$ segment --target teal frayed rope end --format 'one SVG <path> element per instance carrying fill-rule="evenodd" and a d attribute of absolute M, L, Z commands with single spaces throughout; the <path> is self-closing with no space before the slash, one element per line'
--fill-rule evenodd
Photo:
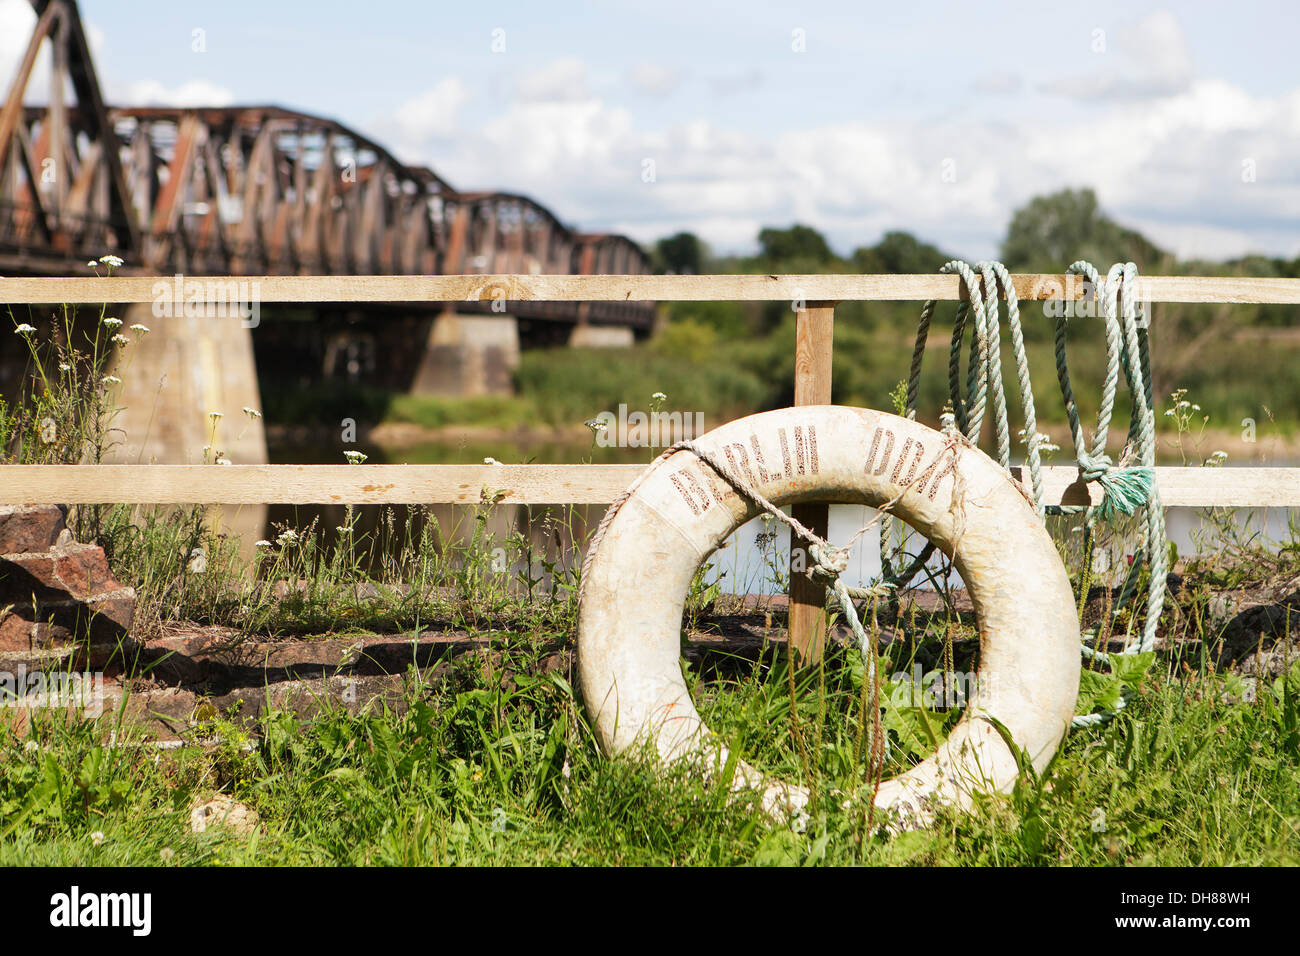
<path fill-rule="evenodd" d="M 1103 499 L 1098 508 L 1099 517 L 1105 521 L 1111 521 L 1119 514 L 1130 516 L 1149 501 L 1155 481 L 1154 470 L 1147 466 L 1112 468 L 1095 477 L 1103 490 Z"/>

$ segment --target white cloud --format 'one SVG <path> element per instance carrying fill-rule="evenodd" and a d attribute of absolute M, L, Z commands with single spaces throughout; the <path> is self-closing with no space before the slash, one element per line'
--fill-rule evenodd
<path fill-rule="evenodd" d="M 1175 16 L 1167 10 L 1159 10 L 1131 23 L 1125 24 L 1105 33 L 1103 49 L 1094 51 L 1098 67 L 1095 71 L 1066 77 L 1044 83 L 1041 87 L 1047 93 L 1087 100 L 1140 99 L 1178 94 L 1186 90 L 1194 77 L 1193 61 L 1182 28 Z"/>
<path fill-rule="evenodd" d="M 115 105 L 187 107 L 192 106 L 207 106 L 220 107 L 232 104 L 235 99 L 231 90 L 206 80 L 197 79 L 187 81 L 176 87 L 168 87 L 156 80 L 144 80 L 130 83 L 115 96 L 110 95 L 109 102 Z"/>
<path fill-rule="evenodd" d="M 1036 195 L 1068 187 L 1094 187 L 1106 211 L 1182 255 L 1228 256 L 1261 249 L 1291 255 L 1300 248 L 1300 90 L 1277 98 L 1258 97 L 1222 80 L 1198 80 L 1177 93 L 1145 100 L 1121 99 L 1096 108 L 1085 125 L 1074 114 L 1024 116 L 995 121 L 925 117 L 874 122 L 853 120 L 800 128 L 764 136 L 701 118 L 664 125 L 641 124 L 630 111 L 591 95 L 578 100 L 518 100 L 479 126 L 414 151 L 460 185 L 526 192 L 549 207 L 564 221 L 587 228 L 618 228 L 643 241 L 680 229 L 694 230 L 721 251 L 750 249 L 759 226 L 801 221 L 816 225 L 842 252 L 875 240 L 885 229 L 905 229 L 935 242 L 947 251 L 972 257 L 994 256 L 1012 211 Z M 642 181 L 646 159 L 654 161 L 654 182 Z M 1243 182 L 1244 161 L 1253 163 L 1255 182 Z"/>
<path fill-rule="evenodd" d="M 469 100 L 469 91 L 458 77 L 448 77 L 430 89 L 400 105 L 395 114 L 395 120 L 400 132 L 404 137 L 418 141 L 433 138 L 446 138 L 455 135 L 460 127 L 458 119 L 460 108 Z"/>

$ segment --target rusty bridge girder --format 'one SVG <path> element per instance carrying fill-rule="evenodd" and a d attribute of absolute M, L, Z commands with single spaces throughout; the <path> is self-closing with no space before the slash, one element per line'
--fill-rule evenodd
<path fill-rule="evenodd" d="M 90 259 L 110 252 L 126 260 L 128 272 L 197 275 L 358 274 L 643 274 L 651 271 L 647 254 L 625 236 L 576 232 L 531 198 L 507 192 L 458 192 L 430 168 L 401 163 L 380 144 L 333 120 L 273 106 L 187 107 L 108 107 L 103 102 L 75 3 L 70 0 L 32 0 L 39 20 L 0 113 L 0 266 L 6 273 L 73 274 Z M 509 303 L 510 312 L 540 318 L 650 326 L 654 313 L 648 303 Z M 39 48 L 48 43 L 52 76 L 47 106 L 24 105 Z M 487 308 L 490 303 L 464 303 L 468 310 Z M 75 94 L 75 106 L 65 99 L 69 85 Z"/>

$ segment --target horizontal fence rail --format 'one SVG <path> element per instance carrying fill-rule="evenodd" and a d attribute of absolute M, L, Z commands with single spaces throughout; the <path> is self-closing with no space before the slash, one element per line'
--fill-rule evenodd
<path fill-rule="evenodd" d="M 610 504 L 647 466 L 638 464 L 419 465 L 344 465 L 9 465 L 0 467 L 0 505 L 57 504 L 473 504 L 489 498 L 512 504 Z M 1264 507 L 1300 508 L 1300 467 L 1218 468 L 1170 466 L 1154 470 L 1165 507 Z M 1047 466 L 1042 469 L 1046 504 L 1100 504 L 1100 486 L 1081 483 L 1075 466 Z M 1029 489 L 1027 470 L 1016 466 L 1011 474 Z"/>
<path fill-rule="evenodd" d="M 251 294 L 261 303 L 520 301 L 804 301 L 808 302 L 962 300 L 960 278 L 954 275 L 918 275 L 574 275 L 302 276 L 185 276 L 183 290 L 188 301 L 195 292 L 205 301 L 226 301 L 230 288 L 242 288 L 241 297 Z M 123 276 L 104 277 L 0 279 L 0 304 L 51 304 L 150 303 L 175 294 L 174 277 Z M 1281 278 L 1144 276 L 1138 278 L 1138 297 L 1144 301 L 1178 303 L 1300 304 L 1300 279 Z M 1085 297 L 1089 288 L 1078 275 L 1020 274 L 1011 277 L 1018 298 L 1027 300 Z"/>
<path fill-rule="evenodd" d="M 834 305 L 848 301 L 960 300 L 968 294 L 956 275 L 471 275 L 155 277 L 127 274 L 106 277 L 0 279 L 0 304 L 101 304 L 154 303 L 156 316 L 189 315 L 191 304 L 474 302 L 524 302 L 789 301 L 796 310 L 794 404 L 806 406 L 830 403 Z M 0 504 L 468 504 L 489 500 L 520 504 L 609 504 L 644 470 L 643 465 L 197 465 L 9 465 L 0 467 Z M 1300 508 L 1300 468 L 1159 468 L 1155 472 L 1164 506 Z M 1144 303 L 1300 304 L 1300 278 L 1141 276 L 1136 297 Z M 792 562 L 788 629 L 800 659 L 817 660 L 827 635 L 824 586 L 803 576 Z M 1078 300 L 1094 292 L 1081 277 L 1060 274 L 1012 275 L 1014 292 L 1022 300 Z M 1044 501 L 1054 504 L 1099 503 L 1100 488 L 1081 482 L 1075 466 L 1044 468 Z M 828 512 L 823 504 L 796 505 L 796 516 L 817 534 L 828 534 Z"/>

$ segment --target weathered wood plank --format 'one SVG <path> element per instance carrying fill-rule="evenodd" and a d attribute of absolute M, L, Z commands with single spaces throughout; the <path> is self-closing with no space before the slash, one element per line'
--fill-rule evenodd
<path fill-rule="evenodd" d="M 641 465 L 343 465 L 0 465 L 0 504 L 75 503 L 336 504 L 454 503 L 469 504 L 480 502 L 483 492 L 504 491 L 503 502 L 525 504 L 609 504 L 645 467 Z"/>
<path fill-rule="evenodd" d="M 832 380 L 834 304 L 825 302 L 813 302 L 797 313 L 796 326 L 794 401 L 795 406 L 830 404 L 832 399 Z M 789 598 L 789 634 L 800 663 L 809 664 L 820 660 L 824 651 L 829 618 L 824 609 L 826 586 L 808 578 L 805 572 L 808 565 L 807 556 L 798 553 L 792 540 Z M 829 514 L 827 504 L 807 503 L 792 507 L 792 516 L 824 539 L 828 534 Z"/>
<path fill-rule="evenodd" d="M 1259 507 L 1300 508 L 1300 467 L 1173 467 L 1155 468 L 1162 503 L 1167 507 Z M 1055 504 L 1101 503 L 1101 490 L 1096 484 L 1086 485 L 1079 482 L 1077 468 L 1070 466 L 1050 466 L 1043 469 L 1044 501 Z M 1027 468 L 1017 467 L 1012 471 L 1028 488 L 1029 480 Z"/>
<path fill-rule="evenodd" d="M 483 488 L 505 491 L 504 502 L 526 504 L 608 504 L 644 469 L 643 465 L 520 464 L 516 465 L 0 465 L 0 504 L 169 503 L 249 504 L 254 503 L 313 504 L 476 503 Z M 1159 467 L 1155 472 L 1166 507 L 1261 507 L 1300 508 L 1300 467 L 1249 467 L 1233 468 Z M 1044 467 L 1044 499 L 1050 503 L 1083 503 L 1085 489 L 1096 504 L 1101 496 L 1095 484 L 1084 488 L 1077 483 L 1077 469 L 1068 465 Z"/>
<path fill-rule="evenodd" d="M 957 300 L 963 297 L 957 276 L 925 275 L 639 275 L 251 276 L 187 278 L 183 302 L 197 290 L 201 299 L 226 301 L 238 287 L 261 303 L 294 302 L 421 302 L 489 301 L 504 296 L 506 301 L 750 301 Z M 0 278 L 0 302 L 81 304 L 153 302 L 173 296 L 174 278 L 121 275 L 108 278 Z M 1144 276 L 1139 279 L 1139 298 L 1151 302 L 1300 304 L 1300 279 L 1233 277 Z M 1012 276 L 1020 299 L 1080 298 L 1085 286 L 1076 276 L 1027 274 Z"/>

